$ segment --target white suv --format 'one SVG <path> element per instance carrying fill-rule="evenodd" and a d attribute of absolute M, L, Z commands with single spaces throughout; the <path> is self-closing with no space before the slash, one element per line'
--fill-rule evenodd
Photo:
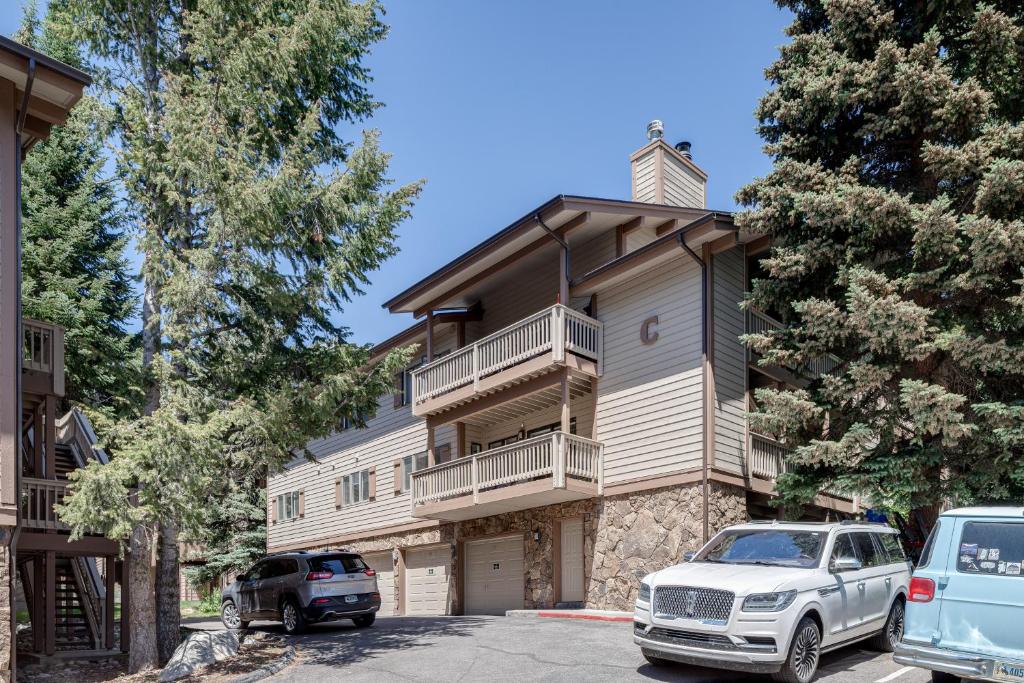
<path fill-rule="evenodd" d="M 804 683 L 813 679 L 821 653 L 871 637 L 875 648 L 891 652 L 902 636 L 910 570 L 895 530 L 883 525 L 854 522 L 826 523 L 753 522 L 723 529 L 687 562 L 650 574 L 643 579 L 635 609 L 634 640 L 652 666 L 674 662 L 770 674 L 777 680 Z"/>

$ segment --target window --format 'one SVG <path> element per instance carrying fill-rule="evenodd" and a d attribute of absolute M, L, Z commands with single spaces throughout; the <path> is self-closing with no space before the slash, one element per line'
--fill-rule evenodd
<path fill-rule="evenodd" d="M 850 534 L 843 533 L 836 537 L 831 558 L 833 564 L 836 560 L 850 558 L 857 559 L 857 554 L 852 542 Z"/>
<path fill-rule="evenodd" d="M 435 448 L 435 458 L 436 464 L 442 464 L 448 462 L 452 459 L 452 450 L 450 444 L 443 444 Z"/>
<path fill-rule="evenodd" d="M 362 413 L 357 413 L 356 417 L 343 416 L 339 424 L 339 431 L 346 431 L 353 428 L 358 428 L 359 424 L 364 424 L 369 419 L 369 415 Z"/>
<path fill-rule="evenodd" d="M 293 491 L 278 496 L 277 501 L 277 517 L 279 521 L 284 521 L 295 518 L 300 516 L 300 491 Z"/>
<path fill-rule="evenodd" d="M 936 540 L 940 530 L 941 520 L 938 520 L 929 535 L 922 550 L 921 556 L 918 563 L 917 567 L 922 568 L 927 567 L 931 560 Z"/>
<path fill-rule="evenodd" d="M 415 364 L 401 371 L 397 376 L 395 380 L 394 407 L 397 408 L 407 405 L 411 402 L 413 393 L 412 382 L 413 381 L 412 370 L 426 364 L 426 356 L 421 356 L 420 360 Z"/>
<path fill-rule="evenodd" d="M 329 556 L 312 558 L 308 560 L 311 571 L 318 572 L 330 572 L 334 574 L 339 574 L 356 573 L 365 571 L 368 567 L 361 557 L 353 555 L 338 555 L 334 556 Z"/>
<path fill-rule="evenodd" d="M 907 560 L 897 534 L 891 533 L 878 534 L 878 536 L 887 556 L 889 563 L 901 563 Z"/>
<path fill-rule="evenodd" d="M 343 476 L 341 480 L 342 506 L 347 506 L 368 501 L 370 497 L 369 469 Z"/>
<path fill-rule="evenodd" d="M 402 482 L 400 491 L 404 493 L 411 489 L 411 474 L 415 471 L 427 468 L 429 462 L 428 455 L 425 451 L 424 453 L 406 456 L 402 459 L 401 472 Z"/>
<path fill-rule="evenodd" d="M 556 422 L 550 424 L 535 428 L 525 432 L 525 438 L 531 438 L 558 431 L 561 429 L 561 422 Z M 488 449 L 496 448 L 501 446 L 510 445 L 522 440 L 520 436 L 516 435 L 503 438 L 488 442 Z M 577 428 L 576 417 L 570 418 L 570 434 L 577 434 Z"/>
<path fill-rule="evenodd" d="M 856 532 L 851 534 L 853 542 L 859 553 L 860 558 L 863 567 L 872 567 L 887 563 L 885 557 L 881 554 L 880 550 L 876 545 L 873 539 L 874 534 L 866 532 Z"/>
<path fill-rule="evenodd" d="M 822 532 L 796 531 L 767 529 L 753 531 L 749 530 L 727 531 L 718 535 L 693 560 L 698 561 L 728 564 L 762 564 L 787 567 L 810 568 L 817 566 L 826 535 Z"/>
<path fill-rule="evenodd" d="M 957 571 L 965 573 L 982 573 L 1021 577 L 1024 564 L 1024 523 L 1002 522 L 966 522 L 963 527 L 959 548 L 957 552 Z"/>

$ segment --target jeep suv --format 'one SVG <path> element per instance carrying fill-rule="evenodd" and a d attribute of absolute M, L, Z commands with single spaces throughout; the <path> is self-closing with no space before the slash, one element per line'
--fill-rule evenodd
<path fill-rule="evenodd" d="M 880 524 L 755 522 L 726 528 L 686 562 L 651 574 L 642 580 L 634 615 L 634 640 L 650 664 L 658 666 L 674 662 L 752 672 L 773 674 L 776 680 L 806 683 L 814 677 L 821 653 L 869 638 L 875 648 L 891 652 L 901 638 L 910 570 L 895 529 Z"/>
<path fill-rule="evenodd" d="M 223 591 L 221 614 L 224 625 L 230 629 L 245 628 L 251 620 L 280 620 L 288 634 L 301 633 L 308 624 L 350 618 L 358 628 L 373 625 L 381 603 L 375 571 L 357 554 L 345 551 L 308 552 L 300 551 L 272 555 L 262 559 Z"/>

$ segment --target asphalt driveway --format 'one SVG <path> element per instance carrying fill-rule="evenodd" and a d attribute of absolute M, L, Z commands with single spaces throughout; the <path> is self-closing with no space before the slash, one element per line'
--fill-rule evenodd
<path fill-rule="evenodd" d="M 380 617 L 369 629 L 356 629 L 348 622 L 312 626 L 307 634 L 294 639 L 298 654 L 296 662 L 269 680 L 279 683 L 347 680 L 380 683 L 395 681 L 484 681 L 488 683 L 538 681 L 678 681 L 690 683 L 718 681 L 770 681 L 769 677 L 684 667 L 656 668 L 647 664 L 631 639 L 631 624 L 558 619 L 499 617 Z M 824 656 L 817 680 L 827 683 L 924 683 L 931 679 L 925 671 L 901 667 L 889 656 L 854 646 Z M 281 626 L 253 624 L 260 629 L 280 634 Z"/>

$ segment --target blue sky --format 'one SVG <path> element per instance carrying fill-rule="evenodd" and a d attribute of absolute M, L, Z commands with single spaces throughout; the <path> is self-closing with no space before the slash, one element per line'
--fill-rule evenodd
<path fill-rule="evenodd" d="M 373 284 L 347 307 L 341 319 L 359 343 L 382 340 L 411 323 L 411 318 L 387 314 L 381 303 L 551 197 L 561 193 L 628 199 L 630 191 L 628 155 L 645 142 L 645 126 L 653 118 L 664 120 L 667 141 L 691 140 L 695 161 L 709 173 L 709 206 L 718 209 L 735 209 L 733 195 L 739 187 L 770 168 L 755 132 L 754 106 L 767 87 L 762 71 L 774 60 L 790 17 L 766 0 L 648 0 L 642 3 L 606 0 L 483 2 L 476 0 L 384 0 L 391 32 L 367 62 L 376 78 L 371 90 L 386 105 L 367 125 L 381 129 L 383 146 L 394 154 L 390 173 L 398 183 L 424 178 L 427 182 L 411 218 L 399 228 L 401 253 L 372 276 Z M 0 0 L 0 33 L 11 35 L 21 15 L 15 0 Z"/>

